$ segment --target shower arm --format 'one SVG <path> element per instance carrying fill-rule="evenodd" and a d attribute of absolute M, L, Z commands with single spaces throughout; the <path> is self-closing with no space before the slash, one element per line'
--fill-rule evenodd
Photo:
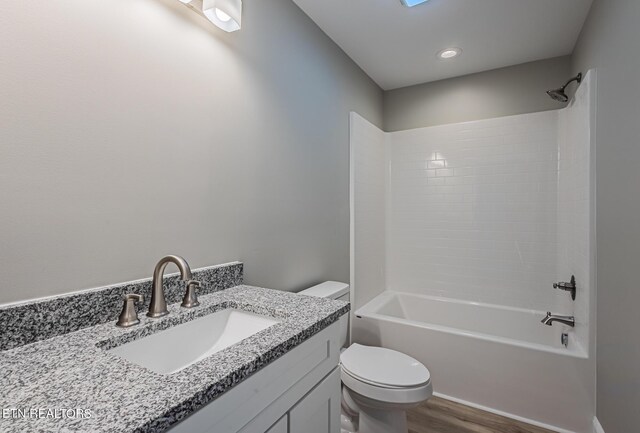
<path fill-rule="evenodd" d="M 572 82 L 576 81 L 578 85 L 579 84 L 580 84 L 582 80 L 582 73 L 578 73 L 575 77 L 571 78 L 562 88 L 562 90 L 566 89 Z"/>

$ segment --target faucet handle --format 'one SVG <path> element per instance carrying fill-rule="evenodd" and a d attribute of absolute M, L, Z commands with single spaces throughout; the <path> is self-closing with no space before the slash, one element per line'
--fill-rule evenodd
<path fill-rule="evenodd" d="M 570 282 L 562 282 L 554 283 L 553 286 L 554 289 L 558 289 L 570 292 L 572 300 L 574 300 L 575 302 L 576 296 L 576 289 L 577 291 L 575 276 L 573 275 L 572 274 Z"/>
<path fill-rule="evenodd" d="M 186 292 L 182 302 L 181 307 L 188 308 L 193 308 L 199 306 L 200 304 L 197 298 L 196 289 L 201 287 L 201 282 L 193 280 L 187 280 L 186 283 Z"/>
<path fill-rule="evenodd" d="M 134 326 L 140 323 L 135 306 L 136 303 L 139 304 L 144 302 L 144 298 L 142 295 L 134 294 L 128 294 L 123 296 L 124 303 L 122 311 L 116 324 L 119 327 L 127 328 L 128 327 Z"/>

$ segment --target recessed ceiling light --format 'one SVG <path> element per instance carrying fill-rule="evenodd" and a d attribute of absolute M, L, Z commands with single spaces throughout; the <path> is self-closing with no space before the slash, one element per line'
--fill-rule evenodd
<path fill-rule="evenodd" d="M 419 5 L 428 1 L 429 0 L 401 0 L 401 3 L 406 6 L 409 7 L 411 7 Z"/>
<path fill-rule="evenodd" d="M 453 47 L 451 48 L 447 48 L 437 53 L 437 57 L 442 60 L 446 60 L 454 58 L 460 55 L 462 51 L 460 48 Z"/>

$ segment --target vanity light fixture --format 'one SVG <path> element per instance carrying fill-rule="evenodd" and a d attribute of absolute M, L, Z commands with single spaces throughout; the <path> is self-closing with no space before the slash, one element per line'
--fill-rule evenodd
<path fill-rule="evenodd" d="M 443 60 L 453 59 L 454 58 L 459 56 L 462 52 L 463 51 L 459 48 L 455 47 L 450 47 L 452 48 L 447 48 L 438 52 L 437 55 L 438 59 Z"/>
<path fill-rule="evenodd" d="M 242 0 L 204 0 L 202 10 L 205 16 L 214 24 L 226 32 L 233 32 L 241 29 L 242 5 Z"/>

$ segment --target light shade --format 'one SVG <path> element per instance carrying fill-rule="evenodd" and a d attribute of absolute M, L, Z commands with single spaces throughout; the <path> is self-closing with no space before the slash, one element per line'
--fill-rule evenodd
<path fill-rule="evenodd" d="M 223 30 L 229 32 L 238 31 L 241 27 L 242 5 L 242 0 L 203 0 L 203 13 L 211 22 Z"/>

